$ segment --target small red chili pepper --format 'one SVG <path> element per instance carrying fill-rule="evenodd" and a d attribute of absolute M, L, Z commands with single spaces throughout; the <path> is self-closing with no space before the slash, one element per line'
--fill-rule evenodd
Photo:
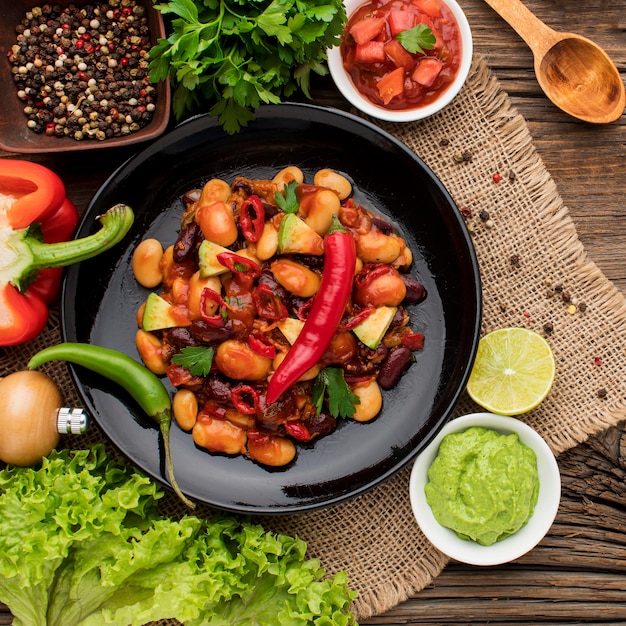
<path fill-rule="evenodd" d="M 286 431 L 288 435 L 301 442 L 306 442 L 310 441 L 313 437 L 307 427 L 303 422 L 299 421 L 287 421 L 284 425 Z"/>
<path fill-rule="evenodd" d="M 411 333 L 402 336 L 401 341 L 402 345 L 408 348 L 412 351 L 419 351 L 423 349 L 424 343 L 424 337 L 422 333 Z"/>
<path fill-rule="evenodd" d="M 237 410 L 244 414 L 251 415 L 256 414 L 259 404 L 259 393 L 249 385 L 239 385 L 231 389 L 231 400 L 236 410 Z"/>
<path fill-rule="evenodd" d="M 267 338 L 261 333 L 257 331 L 249 334 L 247 340 L 250 347 L 255 353 L 268 358 L 274 358 L 276 355 L 276 349 L 274 345 L 268 343 Z"/>
<path fill-rule="evenodd" d="M 261 273 L 261 269 L 259 265 L 253 261 L 247 258 L 232 252 L 221 252 L 216 257 L 219 262 L 236 276 L 245 276 L 253 279 L 258 277 Z"/>
<path fill-rule="evenodd" d="M 211 327 L 220 328 L 225 325 L 224 319 L 220 313 L 212 315 L 207 314 L 207 304 L 209 301 L 216 302 L 221 305 L 223 304 L 223 298 L 216 292 L 206 286 L 201 292 L 200 301 L 200 312 L 203 320 Z"/>
<path fill-rule="evenodd" d="M 5 346 L 22 344 L 32 339 L 42 331 L 48 319 L 48 305 L 55 300 L 59 292 L 62 268 L 92 257 L 116 244 L 126 234 L 135 217 L 129 207 L 118 205 L 101 217 L 102 227 L 100 231 L 86 238 L 70 241 L 78 220 L 78 213 L 72 202 L 66 197 L 65 188 L 60 178 L 49 169 L 36 163 L 17 159 L 0 159 L 0 194 L 6 198 L 0 211 L 0 256 L 2 263 L 0 270 L 0 345 Z"/>
<path fill-rule="evenodd" d="M 347 331 L 353 329 L 362 323 L 366 319 L 375 311 L 375 307 L 369 306 L 362 309 L 355 314 L 350 317 L 342 326 Z"/>
<path fill-rule="evenodd" d="M 269 381 L 266 397 L 268 405 L 278 400 L 282 393 L 296 382 L 300 376 L 318 362 L 323 355 L 340 323 L 352 290 L 354 273 L 356 262 L 356 245 L 352 234 L 342 226 L 335 214 L 331 226 L 324 238 L 325 257 L 321 283 L 312 305 L 309 315 L 298 337 Z"/>
<path fill-rule="evenodd" d="M 273 292 L 270 286 L 264 283 L 260 283 L 255 289 L 253 293 L 253 302 L 259 316 L 268 320 L 281 320 L 288 317 L 288 310 L 277 294 Z"/>
<path fill-rule="evenodd" d="M 370 285 L 381 276 L 386 274 L 395 272 L 396 271 L 392 266 L 385 264 L 367 263 L 354 278 L 354 284 L 357 289 L 365 288 Z"/>
<path fill-rule="evenodd" d="M 258 242 L 263 232 L 265 219 L 265 213 L 262 201 L 257 195 L 251 195 L 243 201 L 240 211 L 239 221 L 243 236 L 248 241 L 252 243 Z"/>

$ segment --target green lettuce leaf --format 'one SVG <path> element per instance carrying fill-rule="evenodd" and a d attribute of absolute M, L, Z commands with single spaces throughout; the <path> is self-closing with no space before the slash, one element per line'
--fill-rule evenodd
<path fill-rule="evenodd" d="M 316 559 L 306 559 L 306 544 L 301 539 L 268 532 L 248 520 L 221 514 L 209 520 L 187 515 L 176 521 L 159 515 L 157 502 L 164 494 L 151 480 L 129 466 L 108 457 L 103 446 L 95 445 L 90 450 L 53 452 L 38 468 L 10 468 L 0 471 L 0 599 L 13 611 L 15 626 L 66 626 L 139 625 L 164 619 L 175 619 L 190 626 L 273 626 L 282 625 L 349 626 L 357 623 L 349 608 L 357 593 L 349 589 L 345 571 L 328 578 Z"/>

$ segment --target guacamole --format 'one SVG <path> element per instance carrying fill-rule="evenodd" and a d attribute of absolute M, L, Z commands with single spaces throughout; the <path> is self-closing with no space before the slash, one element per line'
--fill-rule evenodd
<path fill-rule="evenodd" d="M 524 526 L 533 513 L 538 497 L 539 489 L 536 456 L 533 450 L 520 441 L 517 434 L 502 435 L 493 430 L 477 427 L 471 427 L 463 432 L 449 434 L 443 438 L 437 456 L 429 468 L 425 495 L 436 519 L 441 525 L 451 529 L 461 538 L 475 541 L 482 545 L 490 545 L 514 533 Z"/>

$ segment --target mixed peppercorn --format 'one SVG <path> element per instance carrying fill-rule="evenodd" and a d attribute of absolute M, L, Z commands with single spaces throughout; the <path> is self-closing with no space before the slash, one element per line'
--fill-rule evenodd
<path fill-rule="evenodd" d="M 23 101 L 28 127 L 37 133 L 80 140 L 103 140 L 137 132 L 151 121 L 156 104 L 157 91 L 149 82 L 148 71 L 150 43 L 148 22 L 145 7 L 134 0 L 109 0 L 79 7 L 73 4 L 63 8 L 55 4 L 46 4 L 33 8 L 16 28 L 17 38 L 8 55 L 18 96 Z"/>

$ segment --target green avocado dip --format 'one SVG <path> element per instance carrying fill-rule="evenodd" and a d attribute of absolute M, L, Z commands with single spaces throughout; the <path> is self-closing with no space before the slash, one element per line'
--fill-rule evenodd
<path fill-rule="evenodd" d="M 429 468 L 428 475 L 429 482 L 425 486 L 426 499 L 438 523 L 453 530 L 459 537 L 487 546 L 503 539 L 514 533 L 524 526 L 532 515 L 538 498 L 539 489 L 536 456 L 533 450 L 520 441 L 517 434 L 503 435 L 493 430 L 477 427 L 471 427 L 463 432 L 447 434 L 442 440 L 437 456 Z"/>

